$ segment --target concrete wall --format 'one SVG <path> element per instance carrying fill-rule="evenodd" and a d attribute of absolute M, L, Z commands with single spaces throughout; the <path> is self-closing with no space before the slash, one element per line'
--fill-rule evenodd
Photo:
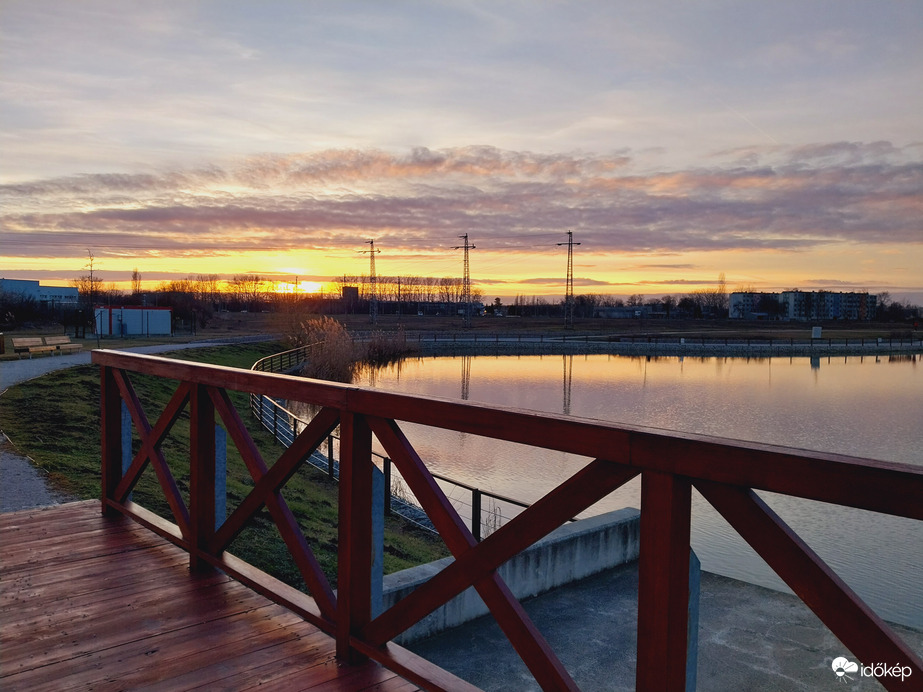
<path fill-rule="evenodd" d="M 498 572 L 517 598 L 524 599 L 638 558 L 640 515 L 637 509 L 627 508 L 562 526 L 499 568 Z M 473 588 L 469 588 L 396 639 L 397 643 L 406 643 L 463 623 L 487 613 L 486 606 Z M 382 606 L 385 610 L 451 563 L 454 558 L 446 558 L 435 562 L 401 571 L 384 577 Z"/>

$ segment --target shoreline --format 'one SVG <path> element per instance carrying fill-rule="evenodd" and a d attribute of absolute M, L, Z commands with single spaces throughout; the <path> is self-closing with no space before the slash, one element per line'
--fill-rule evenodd
<path fill-rule="evenodd" d="M 586 339 L 559 340 L 485 339 L 456 339 L 418 341 L 420 355 L 577 355 L 605 354 L 635 356 L 665 356 L 762 358 L 781 357 L 888 356 L 912 357 L 923 354 L 923 341 L 918 340 L 901 343 L 736 343 L 714 342 L 696 343 L 647 341 L 641 342 L 604 342 Z M 414 344 L 408 340 L 408 347 Z"/>

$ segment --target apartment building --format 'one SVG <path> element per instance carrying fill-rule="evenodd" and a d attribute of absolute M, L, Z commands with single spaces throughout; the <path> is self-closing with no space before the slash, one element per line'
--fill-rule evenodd
<path fill-rule="evenodd" d="M 780 293 L 742 292 L 731 293 L 729 297 L 729 316 L 733 319 L 778 319 L 786 321 L 817 321 L 840 320 L 858 321 L 871 320 L 875 315 L 877 307 L 877 296 L 865 293 L 814 291 L 785 291 Z"/>

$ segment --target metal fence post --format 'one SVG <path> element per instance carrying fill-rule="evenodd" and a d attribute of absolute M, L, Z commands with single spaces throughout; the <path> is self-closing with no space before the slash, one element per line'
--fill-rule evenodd
<path fill-rule="evenodd" d="M 382 461 L 384 477 L 384 511 L 386 515 L 391 516 L 391 486 L 392 470 L 390 457 L 384 457 Z"/>
<path fill-rule="evenodd" d="M 477 541 L 481 541 L 481 513 L 482 495 L 480 490 L 476 488 L 472 490 L 472 534 Z"/>
<path fill-rule="evenodd" d="M 327 442 L 328 475 L 332 480 L 335 476 L 334 469 L 333 435 L 328 435 Z"/>

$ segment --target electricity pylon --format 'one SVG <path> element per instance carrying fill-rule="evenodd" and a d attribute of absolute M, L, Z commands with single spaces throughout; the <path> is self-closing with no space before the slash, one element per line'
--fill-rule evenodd
<path fill-rule="evenodd" d="M 567 257 L 566 289 L 564 309 L 565 317 L 565 329 L 574 329 L 574 303 L 573 280 L 573 246 L 582 244 L 573 242 L 573 231 L 567 231 L 568 238 L 567 242 L 557 243 L 558 246 L 567 245 Z"/>
<path fill-rule="evenodd" d="M 470 328 L 471 324 L 471 299 L 470 276 L 469 253 L 469 249 L 475 249 L 476 246 L 469 244 L 468 235 L 458 236 L 464 240 L 464 245 L 455 246 L 451 249 L 464 249 L 463 260 L 463 298 L 465 306 L 463 318 L 464 328 Z"/>
<path fill-rule="evenodd" d="M 365 242 L 371 246 L 369 250 L 359 251 L 362 253 L 369 253 L 370 257 L 370 270 L 369 281 L 370 303 L 370 322 L 375 325 L 377 321 L 378 304 L 377 283 L 377 279 L 375 267 L 375 254 L 381 251 L 374 248 L 374 240 L 369 240 Z"/>

